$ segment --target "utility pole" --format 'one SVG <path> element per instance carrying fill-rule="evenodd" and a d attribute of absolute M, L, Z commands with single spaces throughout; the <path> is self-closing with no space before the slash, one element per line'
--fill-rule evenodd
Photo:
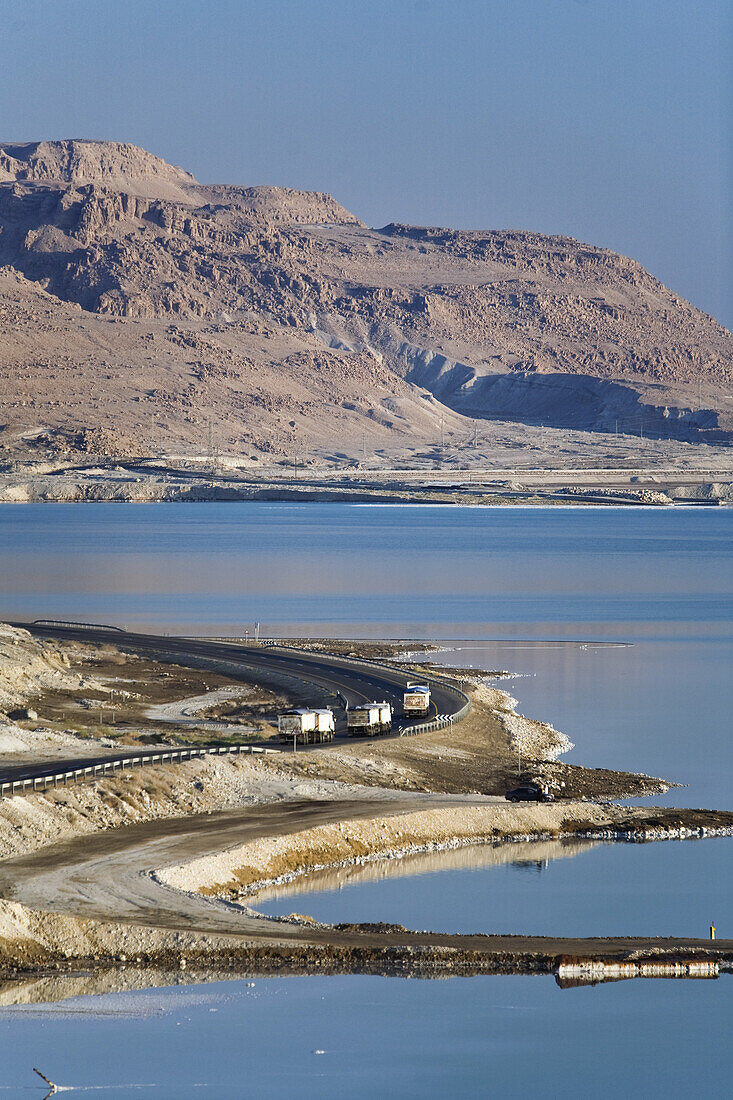
<path fill-rule="evenodd" d="M 363 427 L 362 432 L 362 458 L 364 464 L 366 461 L 366 447 L 365 430 Z"/>
<path fill-rule="evenodd" d="M 216 473 L 217 461 L 217 455 L 214 440 L 214 431 L 213 414 L 210 413 L 208 427 L 208 459 L 210 470 L 212 474 Z"/>
<path fill-rule="evenodd" d="M 444 438 L 444 415 L 441 411 L 440 431 L 441 429 L 441 448 L 443 448 L 445 443 Z"/>
<path fill-rule="evenodd" d="M 477 447 L 477 426 L 475 423 L 474 425 L 473 444 L 473 448 L 476 449 Z"/>

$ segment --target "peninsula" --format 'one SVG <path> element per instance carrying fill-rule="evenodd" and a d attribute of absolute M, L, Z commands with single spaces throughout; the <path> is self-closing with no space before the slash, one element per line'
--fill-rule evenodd
<path fill-rule="evenodd" d="M 611 799 L 664 792 L 670 785 L 659 778 L 560 763 L 568 739 L 546 724 L 518 714 L 494 671 L 448 669 L 441 682 L 467 693 L 472 706 L 460 721 L 402 736 L 346 739 L 292 753 L 273 738 L 272 715 L 310 677 L 327 678 L 329 667 L 360 676 L 436 675 L 415 652 L 408 657 L 388 645 L 323 642 L 310 653 L 282 647 L 290 672 L 278 685 L 252 673 L 252 645 L 161 638 L 156 648 L 120 631 L 117 645 L 83 637 L 54 640 L 52 628 L 1 628 L 0 703 L 6 715 L 0 727 L 4 771 L 42 761 L 45 776 L 64 775 L 75 758 L 99 762 L 60 782 L 44 780 L 0 800 L 0 1001 L 67 995 L 74 990 L 122 988 L 247 973 L 354 972 L 417 975 L 552 972 L 569 960 L 601 959 L 612 966 L 732 965 L 733 942 L 644 937 L 621 939 L 564 939 L 530 936 L 436 934 L 387 925 L 327 926 L 301 914 L 274 920 L 256 912 L 258 892 L 324 865 L 333 867 L 480 844 L 487 863 L 503 863 L 524 845 L 616 839 L 641 842 L 732 833 L 733 812 L 621 805 Z M 539 780 L 556 793 L 549 804 L 508 804 L 503 793 L 517 778 Z M 197 698 L 203 730 L 169 721 L 160 708 L 182 697 Z M 102 775 L 104 761 L 158 746 L 150 765 Z M 258 725 L 257 746 L 274 750 L 240 755 L 230 751 L 241 720 Z M 185 762 L 160 759 L 182 743 L 207 750 Z M 207 710 L 228 727 L 214 738 L 206 727 Z M 63 976 L 55 992 L 39 976 Z M 295 662 L 305 661 L 300 682 L 292 675 Z M 100 727 L 96 716 L 106 708 L 107 723 Z"/>

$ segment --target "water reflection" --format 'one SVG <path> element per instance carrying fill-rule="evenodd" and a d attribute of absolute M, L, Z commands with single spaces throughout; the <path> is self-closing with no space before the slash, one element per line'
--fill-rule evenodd
<path fill-rule="evenodd" d="M 177 1100 L 254 1095 L 278 1100 L 298 1096 L 368 1100 L 372 1097 L 485 1096 L 515 1097 L 542 1094 L 614 1100 L 620 1096 L 683 1100 L 693 1094 L 716 1099 L 729 1096 L 730 981 L 635 981 L 564 991 L 550 978 L 498 976 L 438 981 L 400 981 L 376 977 L 313 977 L 306 980 L 280 977 L 222 984 L 83 999 L 38 1018 L 37 1010 L 0 1012 L 3 1095 L 24 1095 L 36 1064 L 51 1078 L 86 1090 L 103 1087 L 109 1100 L 141 1096 L 141 1084 L 156 1088 L 154 1095 Z"/>
<path fill-rule="evenodd" d="M 274 888 L 251 900 L 255 906 L 267 915 L 284 916 L 295 910 L 325 923 L 387 922 L 419 930 L 462 934 L 491 933 L 568 937 L 675 936 L 707 939 L 711 920 L 717 914 L 730 912 L 732 837 L 638 843 L 554 840 L 476 846 L 318 872 Z M 718 934 L 725 939 L 729 931 L 727 924 Z"/>
<path fill-rule="evenodd" d="M 623 636 L 628 629 L 671 631 L 676 623 L 704 623 L 711 629 L 729 629 L 733 599 L 730 564 L 733 515 L 727 510 L 623 513 L 623 524 L 613 509 L 483 509 L 359 507 L 334 504 L 235 504 L 172 508 L 168 505 L 0 505 L 0 562 L 6 590 L 0 597 L 0 617 L 81 617 L 143 628 L 219 632 L 258 619 L 266 630 L 301 633 L 423 637 L 499 637 L 521 625 L 549 637 L 568 637 L 566 623 L 583 624 L 583 635 Z"/>
<path fill-rule="evenodd" d="M 536 873 L 542 871 L 552 861 L 572 857 L 582 852 L 590 851 L 601 842 L 571 839 L 543 840 L 495 844 L 474 844 L 453 849 L 410 853 L 394 858 L 380 858 L 362 863 L 329 868 L 298 876 L 289 882 L 280 882 L 259 890 L 252 899 L 251 904 L 268 915 L 285 915 L 284 900 L 292 897 L 338 891 L 348 886 L 363 886 L 409 877 L 422 876 L 449 871 L 479 871 L 489 868 L 510 865 L 517 869 Z"/>
<path fill-rule="evenodd" d="M 212 983 L 231 979 L 231 974 L 212 967 L 204 974 L 198 975 L 179 970 L 129 966 L 118 966 L 113 969 L 64 974 L 49 974 L 0 982 L 0 1009 L 31 1010 L 35 1016 L 39 1013 L 35 1006 L 52 1006 L 63 1001 L 65 1013 L 74 1014 L 75 1007 L 65 1003 L 75 998 L 92 997 L 98 998 L 93 1004 L 79 1002 L 78 1014 L 105 1012 L 105 1005 L 99 998 L 122 993 L 163 988 L 189 987 L 194 983 Z M 109 1008 L 119 1014 L 125 1014 L 125 1002 Z"/>

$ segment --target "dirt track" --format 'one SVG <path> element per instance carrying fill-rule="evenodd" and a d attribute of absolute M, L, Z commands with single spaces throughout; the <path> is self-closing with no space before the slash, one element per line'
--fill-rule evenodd
<path fill-rule="evenodd" d="M 250 947 L 261 943 L 265 958 L 285 945 L 315 953 L 322 961 L 338 958 L 341 966 L 363 969 L 394 956 L 393 961 L 419 949 L 422 968 L 453 970 L 465 964 L 482 970 L 511 964 L 514 969 L 546 968 L 561 955 L 619 957 L 650 955 L 678 957 L 702 952 L 720 959 L 733 959 L 733 941 L 642 938 L 580 939 L 503 935 L 456 935 L 409 931 L 400 927 L 347 926 L 335 927 L 272 920 L 253 915 L 234 906 L 168 887 L 149 874 L 153 869 L 215 853 L 232 846 L 275 835 L 285 835 L 327 824 L 403 814 L 414 809 L 484 806 L 488 819 L 501 808 L 496 800 L 432 795 L 324 802 L 296 801 L 256 806 L 224 813 L 148 823 L 70 841 L 4 862 L 0 868 L 1 895 L 32 910 L 44 910 L 74 918 L 162 930 L 175 936 L 158 936 L 146 952 L 147 960 L 168 959 L 175 950 L 200 959 L 202 951 L 212 961 L 242 954 L 251 962 Z M 625 817 L 630 828 L 639 817 L 650 818 L 650 809 L 612 807 L 607 816 L 618 825 Z M 523 807 L 525 813 L 550 807 Z M 104 951 L 94 958 L 105 963 Z M 571 818 L 570 806 L 561 811 Z M 199 935 L 207 939 L 197 947 Z M 179 934 L 187 933 L 184 945 Z"/>

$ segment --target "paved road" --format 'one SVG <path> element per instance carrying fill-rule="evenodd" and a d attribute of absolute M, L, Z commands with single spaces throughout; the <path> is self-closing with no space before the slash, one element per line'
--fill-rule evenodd
<path fill-rule="evenodd" d="M 251 680 L 254 674 L 262 679 L 284 684 L 294 680 L 340 697 L 351 707 L 359 703 L 384 700 L 391 703 L 398 723 L 406 728 L 417 723 L 402 718 L 402 696 L 410 675 L 398 670 L 358 661 L 273 646 L 263 647 L 201 639 L 133 633 L 110 628 L 28 623 L 13 623 L 40 637 L 111 644 L 121 649 L 161 660 L 221 670 L 236 680 L 238 672 L 244 680 Z M 431 681 L 431 719 L 438 714 L 454 715 L 462 708 L 465 699 L 437 681 Z M 0 769 L 0 782 L 9 782 L 48 775 L 49 763 L 28 762 Z M 100 753 L 93 756 L 77 757 L 54 761 L 54 768 L 59 771 L 87 767 L 100 762 Z M 345 709 L 335 713 L 337 737 L 346 737 Z M 146 755 L 144 751 L 132 750 L 127 753 L 113 752 L 103 758 L 121 760 Z M 148 755 L 160 754 L 159 747 L 149 751 Z"/>

